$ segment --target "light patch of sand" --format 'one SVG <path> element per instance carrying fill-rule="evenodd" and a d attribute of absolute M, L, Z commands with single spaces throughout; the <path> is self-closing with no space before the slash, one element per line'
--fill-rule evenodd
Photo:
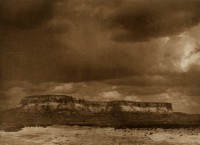
<path fill-rule="evenodd" d="M 187 144 L 186 143 L 189 145 L 190 144 L 200 144 L 200 135 L 175 135 L 168 133 L 156 133 L 154 134 L 149 136 L 150 138 L 151 139 L 156 142 L 161 142 L 166 141 L 172 143 L 177 143 L 181 144 L 179 143 L 185 144 L 183 143 Z"/>

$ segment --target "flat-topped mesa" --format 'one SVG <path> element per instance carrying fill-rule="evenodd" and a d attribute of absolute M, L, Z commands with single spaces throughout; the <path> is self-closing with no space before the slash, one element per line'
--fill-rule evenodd
<path fill-rule="evenodd" d="M 120 107 L 123 112 L 146 112 L 144 113 L 148 112 L 163 113 L 172 113 L 173 111 L 172 105 L 171 103 L 161 102 L 140 102 L 124 101 L 120 101 Z M 118 102 L 117 100 L 116 104 Z"/>
<path fill-rule="evenodd" d="M 170 103 L 156 102 L 142 102 L 122 101 L 101 102 L 93 101 L 91 101 L 79 100 L 70 96 L 62 95 L 40 95 L 38 96 L 33 96 L 25 97 L 21 102 L 22 108 L 27 111 L 67 111 L 76 112 L 81 114 L 108 113 L 120 113 L 124 112 L 131 113 L 172 113 L 172 104 Z"/>
<path fill-rule="evenodd" d="M 49 103 L 50 102 L 59 103 L 63 103 L 72 102 L 76 100 L 76 99 L 70 96 L 62 95 L 36 95 L 32 96 L 28 96 L 22 99 L 20 103 L 23 107 L 24 106 L 31 104 Z"/>

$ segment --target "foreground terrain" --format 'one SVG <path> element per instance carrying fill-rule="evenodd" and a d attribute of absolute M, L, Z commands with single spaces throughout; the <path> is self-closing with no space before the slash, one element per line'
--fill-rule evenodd
<path fill-rule="evenodd" d="M 200 145 L 200 128 L 175 129 L 147 128 L 124 129 L 104 128 L 89 127 L 69 126 L 54 126 L 50 127 L 45 127 L 47 128 L 39 127 L 27 127 L 17 132 L 8 132 L 0 131 L 0 141 L 1 145 Z"/>
<path fill-rule="evenodd" d="M 118 101 L 110 102 L 93 102 L 82 100 L 78 100 L 69 96 L 45 95 L 41 96 L 34 96 L 26 97 L 21 101 L 21 105 L 17 107 L 0 113 L 0 145 L 196 145 L 200 144 L 200 114 L 189 114 L 172 112 L 172 107 L 170 103 L 154 103 Z"/>

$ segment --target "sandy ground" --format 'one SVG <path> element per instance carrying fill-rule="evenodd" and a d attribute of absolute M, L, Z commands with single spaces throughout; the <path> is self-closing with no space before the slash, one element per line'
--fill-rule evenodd
<path fill-rule="evenodd" d="M 162 129 L 158 128 L 154 129 L 119 129 L 115 130 L 114 128 L 101 128 L 89 127 L 67 126 L 54 126 L 45 128 L 39 127 L 31 127 L 23 128 L 23 130 L 16 132 L 8 132 L 0 131 L 0 145 L 200 145 L 200 129 Z"/>

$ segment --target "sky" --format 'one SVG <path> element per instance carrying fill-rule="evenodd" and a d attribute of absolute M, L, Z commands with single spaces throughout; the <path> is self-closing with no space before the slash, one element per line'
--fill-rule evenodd
<path fill-rule="evenodd" d="M 200 4 L 200 0 L 108 0 L 13 0 L 0 0 L 0 110 L 3 110 L 18 106 L 17 105 L 24 96 L 43 94 L 64 94 L 93 101 L 106 101 L 121 100 L 134 101 L 157 102 L 171 102 L 175 112 L 196 113 L 200 113 Z"/>

